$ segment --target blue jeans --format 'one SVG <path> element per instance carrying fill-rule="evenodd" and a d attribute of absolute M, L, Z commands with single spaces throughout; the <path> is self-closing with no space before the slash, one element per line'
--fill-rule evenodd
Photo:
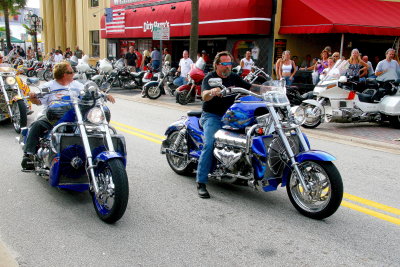
<path fill-rule="evenodd" d="M 188 82 L 185 77 L 181 76 L 179 78 L 178 76 L 175 80 L 174 78 L 173 84 L 176 86 L 179 86 L 187 84 Z"/>
<path fill-rule="evenodd" d="M 214 136 L 217 131 L 222 128 L 222 120 L 221 122 L 222 117 L 213 113 L 203 112 L 200 119 L 200 123 L 203 127 L 204 139 L 204 143 L 198 165 L 196 181 L 198 183 L 208 183 L 208 174 L 210 173 L 212 166 L 214 157 L 213 155 L 214 143 L 215 139 Z"/>
<path fill-rule="evenodd" d="M 159 69 L 160 64 L 160 60 L 153 60 L 152 63 L 153 70 L 156 71 Z"/>
<path fill-rule="evenodd" d="M 290 76 L 283 76 L 284 80 L 285 79 L 287 87 L 288 85 L 289 87 L 292 83 L 294 81 L 290 79 Z"/>

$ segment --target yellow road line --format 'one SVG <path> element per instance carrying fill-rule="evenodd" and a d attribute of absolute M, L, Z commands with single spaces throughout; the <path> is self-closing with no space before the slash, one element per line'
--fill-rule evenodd
<path fill-rule="evenodd" d="M 341 204 L 343 206 L 360 212 L 395 224 L 400 225 L 400 219 L 396 218 L 390 216 L 352 203 L 345 200 L 343 200 Z M 160 140 L 144 135 L 145 134 L 158 138 L 162 140 L 164 139 L 164 136 L 159 135 L 155 134 L 127 125 L 113 121 L 111 121 L 112 124 L 119 125 L 135 131 L 127 130 L 121 127 L 115 126 L 114 127 L 119 130 L 126 133 L 136 136 L 158 144 L 162 143 Z M 344 198 L 353 201 L 361 203 L 366 205 L 372 207 L 391 213 L 398 215 L 400 215 L 400 210 L 392 207 L 369 200 L 346 193 L 344 193 Z M 139 134 L 143 132 L 144 134 Z"/>
<path fill-rule="evenodd" d="M 143 130 L 137 128 L 121 123 L 113 121 L 110 122 L 113 124 L 118 125 L 135 131 L 138 132 L 151 136 L 152 136 L 158 139 L 163 140 L 165 139 L 165 136 L 160 135 L 156 134 Z"/>
<path fill-rule="evenodd" d="M 348 208 L 358 211 L 377 218 L 390 222 L 394 224 L 400 225 L 400 219 L 389 216 L 372 210 L 346 201 L 344 200 L 343 199 L 341 205 Z"/>
<path fill-rule="evenodd" d="M 115 126 L 113 127 L 123 132 L 137 136 L 152 142 L 159 144 L 163 143 L 162 142 L 161 140 L 155 139 L 139 133 L 128 130 L 125 129 L 117 126 Z"/>
<path fill-rule="evenodd" d="M 368 206 L 372 207 L 391 213 L 398 215 L 400 215 L 400 210 L 386 205 L 382 204 L 366 199 L 359 197 L 346 193 L 344 193 L 344 198 L 345 198 L 352 201 L 367 205 Z"/>

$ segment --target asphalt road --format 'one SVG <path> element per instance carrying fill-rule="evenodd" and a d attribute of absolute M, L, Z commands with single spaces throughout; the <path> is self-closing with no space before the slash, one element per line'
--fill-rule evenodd
<path fill-rule="evenodd" d="M 160 101 L 155 105 L 128 101 L 119 96 L 117 104 L 111 106 L 113 124 L 126 137 L 128 153 L 128 171 L 130 190 L 130 196 L 127 210 L 123 218 L 114 225 L 107 225 L 97 218 L 88 193 L 75 193 L 58 190 L 49 186 L 45 180 L 34 175 L 20 172 L 21 151 L 14 139 L 16 135 L 10 124 L 0 124 L 0 161 L 2 165 L 0 195 L 0 237 L 20 266 L 251 266 L 280 266 L 284 265 L 307 266 L 339 265 L 358 266 L 398 266 L 400 262 L 400 200 L 399 189 L 400 155 L 332 141 L 326 139 L 310 138 L 312 147 L 330 152 L 338 158 L 335 163 L 342 175 L 346 194 L 342 205 L 334 215 L 322 221 L 311 220 L 299 214 L 291 204 L 284 188 L 268 193 L 256 192 L 246 186 L 237 186 L 211 181 L 208 187 L 212 198 L 207 200 L 198 198 L 193 177 L 183 177 L 176 174 L 170 169 L 164 156 L 159 153 L 161 138 L 167 126 L 184 114 L 183 109 L 194 107 L 174 108 L 173 104 Z"/>

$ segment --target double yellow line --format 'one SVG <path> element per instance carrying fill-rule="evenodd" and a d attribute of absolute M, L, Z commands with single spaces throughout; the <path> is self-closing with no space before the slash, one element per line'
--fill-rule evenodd
<path fill-rule="evenodd" d="M 395 215 L 400 216 L 400 209 L 395 208 L 382 204 L 366 199 L 359 197 L 346 193 L 344 193 L 344 198 L 341 204 L 343 206 L 357 211 L 397 225 L 400 225 L 400 219 L 390 215 Z M 144 139 L 155 143 L 160 144 L 165 137 L 161 135 L 156 134 L 146 131 L 127 125 L 115 121 L 111 121 L 111 125 L 118 130 Z"/>

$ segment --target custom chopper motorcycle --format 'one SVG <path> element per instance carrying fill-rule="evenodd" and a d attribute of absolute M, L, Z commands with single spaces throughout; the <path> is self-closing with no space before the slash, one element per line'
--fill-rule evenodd
<path fill-rule="evenodd" d="M 291 108 L 285 92 L 284 82 L 278 81 L 271 81 L 272 85 L 266 88 L 270 89 L 259 95 L 242 88 L 225 88 L 220 78 L 210 78 L 209 83 L 210 87 L 221 87 L 223 94 L 238 94 L 235 102 L 227 111 L 221 120 L 225 126 L 215 134 L 214 152 L 214 163 L 208 178 L 214 178 L 220 181 L 231 183 L 237 182 L 246 183 L 253 188 L 262 190 L 266 192 L 276 190 L 280 184 L 286 188 L 290 201 L 299 212 L 308 217 L 316 219 L 321 219 L 331 216 L 339 208 L 343 195 L 343 186 L 340 173 L 332 162 L 335 158 L 326 152 L 310 149 L 310 145 L 306 135 L 301 132 L 300 126 L 304 121 L 304 109 L 297 107 Z M 165 154 L 168 162 L 173 171 L 181 175 L 189 175 L 196 170 L 204 142 L 204 136 L 199 120 L 202 112 L 188 112 L 187 117 L 183 117 L 169 126 L 165 133 L 166 139 L 162 142 L 161 153 Z"/>
<path fill-rule="evenodd" d="M 13 124 L 14 128 L 17 133 L 20 133 L 22 127 L 26 127 L 27 123 L 27 116 L 32 113 L 31 108 L 31 102 L 24 98 L 30 93 L 30 89 L 17 75 L 16 70 L 7 64 L 0 64 L 0 121 L 4 121 L 10 119 Z"/>
<path fill-rule="evenodd" d="M 46 110 L 45 115 L 54 128 L 41 137 L 37 153 L 32 157 L 33 172 L 48 179 L 51 186 L 80 192 L 88 190 L 91 194 L 95 210 L 100 219 L 107 223 L 114 223 L 122 217 L 127 207 L 129 191 L 128 180 L 126 169 L 126 149 L 124 137 L 118 134 L 115 129 L 108 124 L 110 117 L 109 109 L 105 106 L 105 93 L 100 90 L 94 82 L 87 82 L 82 92 L 73 88 L 68 88 L 46 92 L 44 87 L 42 93 L 38 95 L 39 98 L 58 93 L 62 90 L 69 90 L 69 95 L 63 96 L 61 100 L 51 102 Z M 24 148 L 30 128 L 23 128 L 19 140 L 20 145 Z"/>

